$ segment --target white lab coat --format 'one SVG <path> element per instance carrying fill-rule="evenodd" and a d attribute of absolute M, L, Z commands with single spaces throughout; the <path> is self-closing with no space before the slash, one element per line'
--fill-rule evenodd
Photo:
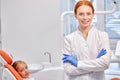
<path fill-rule="evenodd" d="M 108 36 L 106 32 L 103 32 L 98 30 L 93 27 L 92 28 L 88 33 L 88 36 L 86 41 L 82 36 L 82 33 L 78 30 L 66 36 L 64 40 L 63 53 L 71 54 L 72 55 L 77 58 L 78 62 L 78 66 L 76 67 L 75 67 L 69 63 L 64 63 L 63 67 L 64 67 L 66 73 L 68 78 L 66 79 L 69 80 L 105 80 L 105 76 L 104 71 L 105 70 L 109 67 L 110 61 L 110 56 L 111 58 L 110 51 L 109 40 Z M 96 58 L 98 54 L 102 48 L 106 49 L 107 50 L 107 54 L 102 56 L 103 57 L 97 58 Z"/>

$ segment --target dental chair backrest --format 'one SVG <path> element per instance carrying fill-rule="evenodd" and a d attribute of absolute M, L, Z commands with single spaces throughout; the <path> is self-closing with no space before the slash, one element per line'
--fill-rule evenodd
<path fill-rule="evenodd" d="M 6 64 L 5 67 L 5 69 L 3 71 L 3 75 L 6 75 L 2 77 L 5 79 L 3 80 L 24 80 L 22 78 L 16 71 L 10 64 Z"/>
<path fill-rule="evenodd" d="M 6 51 L 0 50 L 0 63 L 4 64 L 3 65 L 7 64 L 7 63 L 11 65 L 12 63 L 12 57 L 5 52 Z"/>
<path fill-rule="evenodd" d="M 1 62 L 3 66 L 2 75 L 2 80 L 24 80 L 22 78 L 12 66 L 12 61 L 13 63 L 12 57 L 5 52 L 6 51 L 0 50 L 0 64 Z"/>

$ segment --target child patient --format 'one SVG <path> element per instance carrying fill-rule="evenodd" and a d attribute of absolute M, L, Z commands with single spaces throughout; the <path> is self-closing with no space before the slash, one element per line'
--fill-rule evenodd
<path fill-rule="evenodd" d="M 19 60 L 17 61 L 15 61 L 12 66 L 13 66 L 13 67 L 20 75 L 23 79 L 24 80 L 34 80 L 34 78 L 29 77 L 29 72 L 27 64 L 23 61 Z"/>

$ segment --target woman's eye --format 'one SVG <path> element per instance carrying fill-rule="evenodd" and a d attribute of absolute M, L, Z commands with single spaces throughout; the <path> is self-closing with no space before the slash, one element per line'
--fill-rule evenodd
<path fill-rule="evenodd" d="M 79 13 L 80 16 L 84 15 L 82 14 L 84 13 Z"/>
<path fill-rule="evenodd" d="M 87 13 L 87 15 L 91 15 L 91 13 Z"/>

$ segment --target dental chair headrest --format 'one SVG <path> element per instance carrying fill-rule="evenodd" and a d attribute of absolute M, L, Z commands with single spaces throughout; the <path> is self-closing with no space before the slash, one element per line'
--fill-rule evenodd
<path fill-rule="evenodd" d="M 1 50 L 0 51 L 0 62 L 4 65 L 7 63 L 11 65 L 12 63 L 12 57 L 11 59 L 10 55 L 8 55 L 5 51 Z"/>
<path fill-rule="evenodd" d="M 10 64 L 6 64 L 5 67 L 5 68 L 9 69 L 8 70 L 6 74 L 3 74 L 8 77 L 10 75 L 7 75 L 8 73 L 12 75 L 17 79 L 14 80 L 24 80 L 22 78 L 18 73 Z M 12 78 L 12 80 L 13 80 L 13 79 Z"/>

